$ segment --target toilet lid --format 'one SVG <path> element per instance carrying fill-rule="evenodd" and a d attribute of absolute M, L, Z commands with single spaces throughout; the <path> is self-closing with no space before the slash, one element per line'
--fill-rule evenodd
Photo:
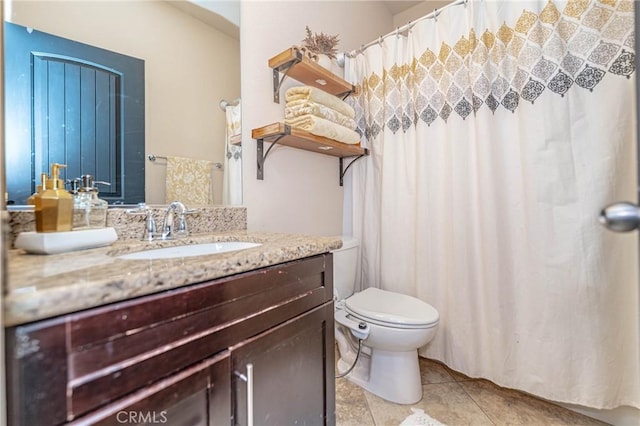
<path fill-rule="evenodd" d="M 437 310 L 430 305 L 416 298 L 406 295 L 373 288 L 368 288 L 344 300 L 347 309 L 356 315 L 376 321 L 398 325 L 417 326 L 427 326 L 438 322 L 439 316 Z"/>

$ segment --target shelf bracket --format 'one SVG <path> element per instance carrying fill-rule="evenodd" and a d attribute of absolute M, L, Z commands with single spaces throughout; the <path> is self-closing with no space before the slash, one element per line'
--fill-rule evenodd
<path fill-rule="evenodd" d="M 368 149 L 365 148 L 365 152 L 362 154 L 357 156 L 344 167 L 344 162 L 345 158 L 351 158 L 349 157 L 340 157 L 339 160 L 339 168 L 340 166 L 339 174 L 339 178 L 340 186 L 343 186 L 343 183 L 344 177 L 348 169 L 358 160 L 363 157 L 368 155 Z"/>
<path fill-rule="evenodd" d="M 339 94 L 335 96 L 337 96 L 340 97 L 343 101 L 347 99 L 354 91 L 354 89 L 347 91 Z"/>
<path fill-rule="evenodd" d="M 290 129 L 287 125 L 283 134 L 279 135 L 272 141 L 270 141 L 271 145 L 270 145 L 265 154 L 263 145 L 264 139 L 257 139 L 257 180 L 264 180 L 264 165 L 267 157 L 271 150 L 277 143 L 281 138 L 285 136 L 290 134 Z"/>
<path fill-rule="evenodd" d="M 296 57 L 292 60 L 276 68 L 273 68 L 273 101 L 276 103 L 280 103 L 280 89 L 292 66 L 302 61 L 302 56 L 300 52 L 296 52 Z M 280 79 L 280 72 L 284 73 Z"/>

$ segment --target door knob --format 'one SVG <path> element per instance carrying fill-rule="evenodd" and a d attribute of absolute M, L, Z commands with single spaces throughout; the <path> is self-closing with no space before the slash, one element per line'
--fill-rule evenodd
<path fill-rule="evenodd" d="M 610 205 L 602 209 L 598 221 L 608 229 L 615 232 L 628 232 L 637 229 L 640 225 L 640 208 L 635 204 L 628 202 L 619 202 Z"/>

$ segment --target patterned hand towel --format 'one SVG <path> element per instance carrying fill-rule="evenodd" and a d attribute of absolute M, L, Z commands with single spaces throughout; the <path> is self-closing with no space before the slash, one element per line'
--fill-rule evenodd
<path fill-rule="evenodd" d="M 351 118 L 337 111 L 318 103 L 302 100 L 287 102 L 285 112 L 285 119 L 293 119 L 300 116 L 308 114 L 314 115 L 318 117 L 323 118 L 348 128 L 352 130 L 356 130 L 356 122 Z"/>
<path fill-rule="evenodd" d="M 341 126 L 328 120 L 308 114 L 292 119 L 285 119 L 285 123 L 293 127 L 301 129 L 318 136 L 329 138 L 345 144 L 358 144 L 360 141 L 360 135 L 356 132 L 343 126 Z"/>
<path fill-rule="evenodd" d="M 355 118 L 355 111 L 351 106 L 337 97 L 321 90 L 320 89 L 308 86 L 296 86 L 288 89 L 285 93 L 286 102 L 301 100 L 313 101 L 319 103 L 335 110 L 351 118 Z"/>
<path fill-rule="evenodd" d="M 174 201 L 181 201 L 188 207 L 202 205 L 208 205 L 213 204 L 212 193 L 212 163 L 209 161 L 169 156 L 167 160 L 166 185 L 166 192 L 165 199 L 166 203 L 170 203 Z"/>

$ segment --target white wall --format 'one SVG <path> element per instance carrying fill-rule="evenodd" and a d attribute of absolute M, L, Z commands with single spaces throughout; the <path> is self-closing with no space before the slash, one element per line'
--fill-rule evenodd
<path fill-rule="evenodd" d="M 163 1 L 38 1 L 14 0 L 11 5 L 11 22 L 145 60 L 146 153 L 165 156 L 170 155 L 198 158 L 223 163 L 224 153 L 225 117 L 218 104 L 221 99 L 234 99 L 240 96 L 240 42 Z M 146 161 L 146 203 L 164 203 L 166 167 L 163 162 L 153 163 Z M 222 172 L 214 172 L 214 203 L 222 203 Z"/>
<path fill-rule="evenodd" d="M 402 26 L 411 21 L 413 21 L 430 13 L 436 8 L 440 8 L 452 2 L 452 0 L 426 0 L 421 3 L 414 6 L 404 11 L 394 14 L 393 21 L 394 28 Z"/>
<path fill-rule="evenodd" d="M 244 202 L 248 209 L 248 229 L 256 231 L 287 232 L 320 235 L 339 235 L 342 231 L 343 188 L 339 186 L 338 158 L 281 146 L 274 148 L 266 159 L 263 181 L 256 180 L 256 143 L 251 138 L 251 129 L 284 120 L 284 99 L 279 105 L 273 102 L 272 70 L 268 66 L 268 59 L 293 45 L 299 44 L 305 36 L 305 25 L 313 31 L 340 35 L 339 50 L 346 51 L 352 50 L 393 29 L 393 18 L 383 3 L 371 1 L 243 1 L 241 5 L 241 61 L 242 65 Z M 281 90 L 281 98 L 286 88 L 300 83 L 288 78 Z"/>

